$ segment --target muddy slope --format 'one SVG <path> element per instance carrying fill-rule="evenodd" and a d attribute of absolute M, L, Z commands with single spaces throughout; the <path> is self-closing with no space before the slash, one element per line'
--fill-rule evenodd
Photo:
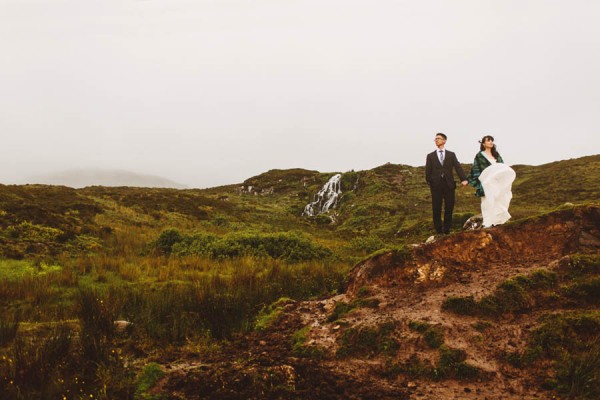
<path fill-rule="evenodd" d="M 350 274 L 346 293 L 319 301 L 287 302 L 277 322 L 265 330 L 239 338 L 211 353 L 183 356 L 164 365 L 166 374 L 154 391 L 172 398 L 185 399 L 521 399 L 562 398 L 556 387 L 546 383 L 555 377 L 554 364 L 544 359 L 528 363 L 526 368 L 515 361 L 516 355 L 525 354 L 532 334 L 548 316 L 582 312 L 598 312 L 597 296 L 592 293 L 588 299 L 568 297 L 574 259 L 585 255 L 592 260 L 592 279 L 597 279 L 597 262 L 600 251 L 600 207 L 575 207 L 539 217 L 479 231 L 462 232 L 439 238 L 432 243 L 416 245 L 405 250 L 383 253 L 358 264 Z M 498 287 L 511 278 L 517 282 L 530 282 L 528 276 L 547 277 L 551 281 L 542 291 L 531 284 L 531 293 L 521 293 L 517 306 L 496 312 L 461 314 L 447 309 L 448 298 L 468 298 L 475 302 L 495 295 L 498 302 Z"/>

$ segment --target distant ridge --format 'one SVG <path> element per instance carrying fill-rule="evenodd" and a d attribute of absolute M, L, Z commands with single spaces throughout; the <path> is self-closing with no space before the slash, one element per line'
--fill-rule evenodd
<path fill-rule="evenodd" d="M 135 173 L 130 171 L 122 170 L 96 169 L 72 169 L 58 172 L 40 175 L 31 176 L 23 180 L 23 183 L 58 185 L 62 185 L 77 188 L 82 188 L 88 186 L 102 186 L 117 187 L 122 186 L 137 187 L 186 189 L 187 186 L 162 177 L 151 175 Z"/>

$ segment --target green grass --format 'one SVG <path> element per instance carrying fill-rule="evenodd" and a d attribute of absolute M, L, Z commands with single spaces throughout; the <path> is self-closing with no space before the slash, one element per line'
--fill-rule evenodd
<path fill-rule="evenodd" d="M 155 386 L 159 379 L 164 376 L 164 372 L 159 364 L 152 362 L 145 365 L 137 379 L 137 383 L 136 398 L 145 399 L 152 399 L 156 397 L 146 393 Z"/>
<path fill-rule="evenodd" d="M 49 265 L 45 263 L 37 263 L 31 260 L 20 260 L 0 259 L 0 280 L 13 282 L 21 280 L 27 277 L 41 277 L 61 272 L 63 268 L 59 265 L 53 264 Z"/>
<path fill-rule="evenodd" d="M 317 359 L 323 358 L 325 354 L 325 350 L 315 345 L 307 345 L 309 335 L 311 330 L 311 326 L 305 326 L 305 327 L 297 331 L 293 334 L 291 339 L 292 343 L 292 351 L 296 356 Z"/>
<path fill-rule="evenodd" d="M 476 381 L 480 382 L 488 379 L 487 374 L 478 368 L 466 362 L 467 357 L 467 353 L 463 350 L 452 348 L 445 345 L 440 345 L 438 351 L 438 355 L 435 364 L 420 358 L 415 354 L 411 355 L 408 360 L 401 363 L 396 363 L 388 359 L 383 372 L 384 376 L 391 377 L 395 377 L 399 375 L 404 375 L 414 379 L 424 379 L 438 381 L 449 380 L 449 379 L 461 381 Z"/>
<path fill-rule="evenodd" d="M 586 399 L 596 399 L 600 394 L 600 311 L 578 311 L 547 315 L 541 320 L 541 325 L 530 333 L 527 346 L 523 352 L 510 355 L 509 360 L 513 365 L 523 368 L 530 368 L 538 363 L 543 363 L 547 375 L 544 382 L 545 387 L 554 390 L 571 398 Z"/>
<path fill-rule="evenodd" d="M 557 298 L 559 277 L 557 273 L 543 269 L 539 269 L 528 275 L 519 275 L 509 279 L 499 285 L 492 294 L 485 296 L 479 300 L 475 300 L 472 296 L 462 297 L 449 296 L 442 304 L 442 310 L 462 315 L 497 317 L 510 313 L 522 313 L 544 304 L 550 304 Z"/>
<path fill-rule="evenodd" d="M 282 314 L 285 306 L 294 302 L 291 298 L 283 297 L 268 306 L 264 307 L 259 313 L 256 318 L 255 327 L 256 330 L 261 331 L 265 330 L 275 323 L 279 318 Z"/>
<path fill-rule="evenodd" d="M 379 304 L 379 300 L 372 298 L 360 298 L 360 297 L 348 303 L 342 302 L 337 302 L 333 310 L 326 320 L 329 322 L 333 322 L 342 319 L 345 315 L 349 313 L 353 310 L 359 308 L 365 307 L 372 308 L 377 308 Z"/>

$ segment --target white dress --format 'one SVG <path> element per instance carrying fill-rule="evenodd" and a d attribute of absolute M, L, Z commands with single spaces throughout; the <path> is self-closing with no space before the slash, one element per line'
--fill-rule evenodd
<path fill-rule="evenodd" d="M 483 220 L 483 227 L 502 224 L 509 220 L 511 216 L 508 211 L 509 205 L 512 198 L 512 184 L 516 176 L 515 170 L 503 163 L 497 163 L 496 160 L 488 159 L 492 164 L 483 170 L 479 178 L 485 193 L 481 200 L 481 208 Z"/>

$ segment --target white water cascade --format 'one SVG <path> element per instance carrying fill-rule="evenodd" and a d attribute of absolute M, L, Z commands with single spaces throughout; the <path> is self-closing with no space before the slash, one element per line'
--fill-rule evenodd
<path fill-rule="evenodd" d="M 342 192 L 340 182 L 341 178 L 341 174 L 336 174 L 329 179 L 329 180 L 315 196 L 314 201 L 306 205 L 302 214 L 302 216 L 314 216 L 326 212 L 330 209 L 335 208 Z"/>

